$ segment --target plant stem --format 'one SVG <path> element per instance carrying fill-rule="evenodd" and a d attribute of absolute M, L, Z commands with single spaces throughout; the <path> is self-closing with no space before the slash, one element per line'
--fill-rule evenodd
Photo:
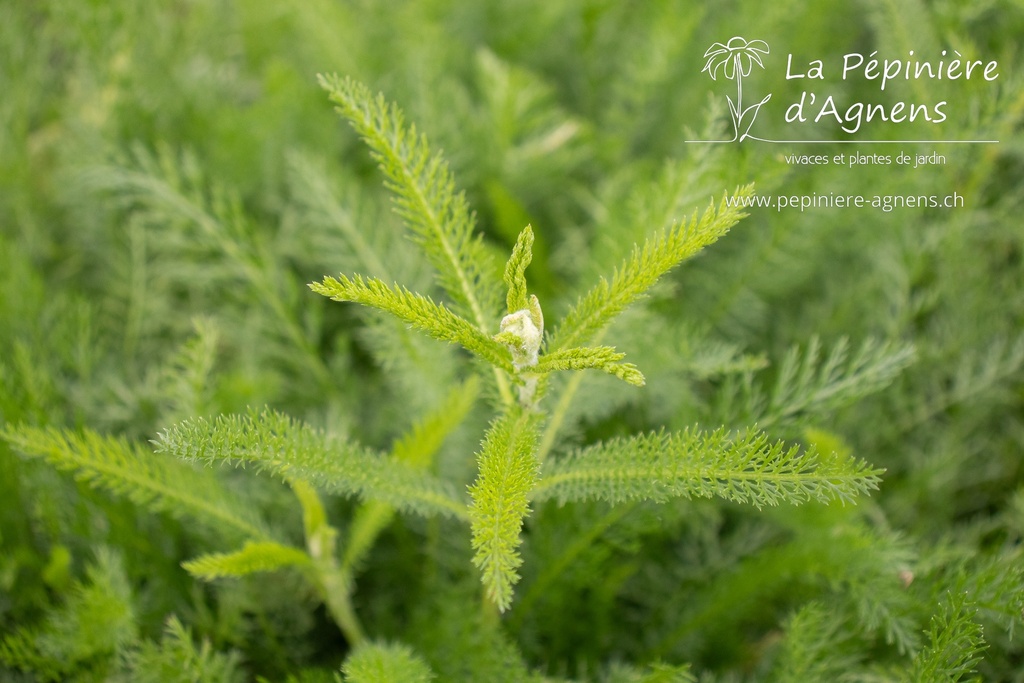
<path fill-rule="evenodd" d="M 567 415 L 569 409 L 583 379 L 583 373 L 579 372 L 572 374 L 561 394 L 541 439 L 537 452 L 538 463 L 542 464 L 553 446 L 558 433 Z"/>
<path fill-rule="evenodd" d="M 556 437 L 566 418 L 574 398 L 584 378 L 584 372 L 574 372 L 571 376 L 563 390 L 548 422 L 539 444 L 537 452 L 538 463 L 542 465 L 545 459 L 554 445 Z M 606 334 L 606 329 L 596 334 L 593 338 L 592 344 L 598 345 Z"/>
<path fill-rule="evenodd" d="M 497 625 L 500 621 L 500 615 L 498 607 L 496 603 L 488 598 L 486 590 L 481 590 L 481 620 L 483 624 L 492 625 Z"/>
<path fill-rule="evenodd" d="M 509 380 L 504 371 L 496 367 L 493 370 L 496 380 L 497 386 L 503 405 L 507 407 L 512 405 L 515 400 L 511 390 L 511 386 Z"/>
<path fill-rule="evenodd" d="M 339 567 L 336 555 L 337 531 L 328 523 L 325 510 L 317 492 L 310 484 L 300 480 L 294 480 L 289 482 L 302 507 L 307 550 L 312 561 L 312 577 L 330 614 L 350 644 L 354 647 L 365 641 L 365 634 L 351 603 L 352 583 L 351 573 Z"/>
<path fill-rule="evenodd" d="M 365 633 L 351 603 L 351 579 L 346 573 L 339 570 L 333 562 L 317 561 L 316 569 L 324 603 L 332 617 L 339 627 L 349 644 L 354 648 L 366 640 Z"/>

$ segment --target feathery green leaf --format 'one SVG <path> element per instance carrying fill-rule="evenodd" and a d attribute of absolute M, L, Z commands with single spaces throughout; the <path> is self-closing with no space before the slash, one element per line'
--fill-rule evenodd
<path fill-rule="evenodd" d="M 101 488 L 126 497 L 139 505 L 180 518 L 188 517 L 215 531 L 245 538 L 268 539 L 269 535 L 257 513 L 244 502 L 231 494 L 221 485 L 213 471 L 197 469 L 160 454 L 155 454 L 121 438 L 100 435 L 88 430 L 78 434 L 52 428 L 8 427 L 0 435 L 19 451 L 28 456 L 42 458 L 61 470 L 72 472 L 76 478 L 95 488 Z"/>
<path fill-rule="evenodd" d="M 127 662 L 131 670 L 130 680 L 134 683 L 240 683 L 248 679 L 241 665 L 241 658 L 237 652 L 222 653 L 214 650 L 209 639 L 204 638 L 198 646 L 193 642 L 193 635 L 176 616 L 171 616 L 166 622 L 163 636 L 159 644 L 144 640 L 139 649 L 128 653 Z"/>
<path fill-rule="evenodd" d="M 475 551 L 473 562 L 482 572 L 482 578 L 488 597 L 504 612 L 511 604 L 513 587 L 520 577 L 516 570 L 523 562 L 517 550 L 521 542 L 520 534 L 524 519 L 529 511 L 528 496 L 537 479 L 539 467 L 536 457 L 537 433 L 537 416 L 529 412 L 513 409 L 494 422 L 487 433 L 478 457 L 479 477 L 469 489 L 473 500 L 470 510 L 472 545 Z"/>
<path fill-rule="evenodd" d="M 528 293 L 525 275 L 525 271 L 532 259 L 532 247 L 534 240 L 532 227 L 528 225 L 520 234 L 504 270 L 504 281 L 508 287 L 508 291 L 506 300 L 508 313 L 512 313 L 529 307 Z"/>
<path fill-rule="evenodd" d="M 813 450 L 804 451 L 798 446 L 787 447 L 781 442 L 771 443 L 763 433 L 753 429 L 735 437 L 723 428 L 711 433 L 689 429 L 677 434 L 654 433 L 626 439 L 617 439 L 576 452 L 547 466 L 531 497 L 536 501 L 555 499 L 561 502 L 601 499 L 613 503 L 642 499 L 663 502 L 673 497 L 716 496 L 758 507 L 786 502 L 797 504 L 810 500 L 852 502 L 855 496 L 876 488 L 881 470 L 871 469 L 866 463 L 837 456 L 823 457 Z"/>
<path fill-rule="evenodd" d="M 834 679 L 853 669 L 857 663 L 857 657 L 843 651 L 843 641 L 852 638 L 845 628 L 842 617 L 836 614 L 836 610 L 826 608 L 821 602 L 811 602 L 804 605 L 788 619 L 784 626 L 785 632 L 780 655 L 776 663 L 774 680 L 784 683 L 804 683 L 808 681 L 821 681 Z"/>
<path fill-rule="evenodd" d="M 479 238 L 473 236 L 473 220 L 463 193 L 456 193 L 452 174 L 442 157 L 431 153 L 425 136 L 417 132 L 415 126 L 406 126 L 402 112 L 396 105 L 387 103 L 382 95 L 374 96 L 366 86 L 352 79 L 321 75 L 319 81 L 341 113 L 372 149 L 374 157 L 389 180 L 388 188 L 395 193 L 398 212 L 417 236 L 431 262 L 438 271 L 441 283 L 448 295 L 466 310 L 479 330 L 486 330 L 497 307 L 499 289 L 485 276 L 489 271 L 489 257 Z"/>
<path fill-rule="evenodd" d="M 257 414 L 221 416 L 212 421 L 201 418 L 184 421 L 159 434 L 156 443 L 158 452 L 168 452 L 182 459 L 241 465 L 251 463 L 263 470 L 289 478 L 299 478 L 337 493 L 387 502 L 399 509 L 426 515 L 437 514 L 461 518 L 466 516 L 466 507 L 450 485 L 409 465 L 328 434 L 272 410 Z"/>
<path fill-rule="evenodd" d="M 228 553 L 216 553 L 206 554 L 182 563 L 183 568 L 194 576 L 208 581 L 224 577 L 238 577 L 257 572 L 268 572 L 291 566 L 306 567 L 311 566 L 311 560 L 307 553 L 299 549 L 274 542 L 247 542 L 240 550 Z"/>
<path fill-rule="evenodd" d="M 609 671 L 607 677 L 601 679 L 606 683 L 693 683 L 697 680 L 691 672 L 689 665 L 672 665 L 661 663 L 654 663 L 642 668 L 619 664 L 614 665 Z"/>
<path fill-rule="evenodd" d="M 724 197 L 716 210 L 713 202 L 698 220 L 696 212 L 692 218 L 646 241 L 642 248 L 636 248 L 630 257 L 615 273 L 610 281 L 603 278 L 592 290 L 581 298 L 553 334 L 549 346 L 553 351 L 583 344 L 631 304 L 641 297 L 667 272 L 725 234 L 745 214 L 736 206 L 738 202 L 728 203 Z M 745 186 L 734 193 L 733 197 L 746 197 L 752 193 L 752 186 Z"/>
<path fill-rule="evenodd" d="M 345 662 L 342 668 L 346 683 L 428 683 L 434 679 L 434 675 L 426 663 L 409 647 L 398 644 L 367 643 L 355 650 Z"/>
<path fill-rule="evenodd" d="M 387 311 L 407 323 L 440 340 L 459 344 L 498 368 L 511 372 L 512 368 L 508 350 L 503 346 L 469 322 L 450 311 L 441 304 L 437 304 L 427 297 L 413 293 L 398 285 L 390 286 L 374 278 L 367 278 L 357 275 L 352 278 L 340 274 L 339 278 L 325 277 L 322 283 L 312 283 L 308 286 L 315 292 L 337 301 L 358 303 Z"/>
<path fill-rule="evenodd" d="M 633 364 L 617 362 L 625 357 L 624 353 L 617 352 L 613 347 L 602 346 L 600 347 L 580 347 L 560 350 L 541 356 L 536 367 L 530 370 L 539 373 L 562 370 L 572 370 L 595 369 L 611 374 L 635 386 L 644 386 L 645 379 L 642 373 Z"/>
<path fill-rule="evenodd" d="M 790 349 L 780 366 L 773 390 L 756 422 L 762 427 L 779 422 L 789 422 L 810 411 L 823 412 L 835 409 L 887 386 L 914 359 L 914 347 L 904 344 L 881 343 L 869 339 L 851 356 L 847 338 L 842 338 L 836 343 L 826 357 L 822 358 L 820 340 L 814 336 L 803 353 L 796 347 Z"/>
<path fill-rule="evenodd" d="M 357 645 L 365 640 L 364 630 L 352 606 L 351 597 L 352 586 L 349 576 L 339 568 L 336 560 L 337 530 L 330 525 L 321 497 L 312 485 L 300 479 L 292 478 L 289 482 L 302 507 L 305 538 L 311 575 L 328 611 L 352 645 Z"/>
<path fill-rule="evenodd" d="M 163 233 L 162 248 L 168 250 L 164 256 L 177 262 L 170 271 L 193 287 L 213 273 L 219 278 L 229 274 L 246 282 L 252 291 L 250 300 L 260 304 L 273 320 L 266 330 L 287 344 L 292 351 L 301 350 L 297 364 L 324 388 L 333 381 L 289 297 L 293 284 L 273 258 L 244 210 L 241 198 L 234 191 L 206 180 L 197 156 L 188 152 L 176 153 L 170 145 L 160 144 L 154 154 L 140 145 L 133 148 L 133 162 L 122 166 L 93 167 L 81 175 L 85 185 L 96 190 L 111 191 L 121 202 L 132 206 L 139 217 L 163 227 L 153 232 Z M 223 262 L 199 271 L 191 260 L 195 258 L 197 248 L 211 248 L 223 256 Z M 183 230 L 182 221 L 191 227 Z M 174 315 L 171 308 L 164 315 Z"/>
<path fill-rule="evenodd" d="M 960 681 L 973 672 L 987 646 L 984 641 L 982 627 L 974 619 L 978 609 L 969 602 L 965 593 L 949 594 L 942 604 L 939 613 L 932 618 L 929 630 L 930 643 L 915 656 L 911 670 L 906 673 L 904 680 L 908 682 L 925 681 Z"/>
<path fill-rule="evenodd" d="M 102 548 L 97 554 L 96 561 L 87 568 L 87 580 L 74 585 L 65 603 L 49 610 L 39 627 L 22 627 L 0 638 L 0 666 L 17 668 L 41 674 L 39 680 L 63 681 L 79 679 L 74 673 L 84 673 L 106 659 L 110 661 L 137 639 L 137 617 L 132 599 L 131 586 L 120 556 Z"/>

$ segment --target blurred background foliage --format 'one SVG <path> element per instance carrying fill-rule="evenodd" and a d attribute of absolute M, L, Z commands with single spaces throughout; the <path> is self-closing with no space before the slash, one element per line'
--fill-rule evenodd
<path fill-rule="evenodd" d="M 649 379 L 645 390 L 616 388 L 614 379 L 587 376 L 575 390 L 556 449 L 647 429 L 758 424 L 772 434 L 863 458 L 887 470 L 880 492 L 856 507 L 781 509 L 762 513 L 707 500 L 659 506 L 542 505 L 530 520 L 521 593 L 502 626 L 478 623 L 466 534 L 447 535 L 416 519 L 392 524 L 359 579 L 355 603 L 373 637 L 407 641 L 443 680 L 521 680 L 531 675 L 599 680 L 667 680 L 646 662 L 689 663 L 699 680 L 951 680 L 975 666 L 986 680 L 1023 680 L 1021 545 L 1024 523 L 1024 191 L 1023 4 L 1018 0 L 906 0 L 804 3 L 573 0 L 401 1 L 12 0 L 0 11 L 0 423 L 90 428 L 143 442 L 176 420 L 267 405 L 384 448 L 466 373 L 466 358 L 386 320 L 322 300 L 304 286 L 325 274 L 363 272 L 430 292 L 432 275 L 395 217 L 369 154 L 334 114 L 314 79 L 319 71 L 353 75 L 396 102 L 451 163 L 490 249 L 505 255 L 527 222 L 539 236 L 528 278 L 554 320 L 599 276 L 610 274 L 634 243 L 747 181 L 763 194 L 948 194 L 964 195 L 964 209 L 752 211 L 731 234 L 678 272 L 608 334 Z M 209 533 L 86 487 L 0 444 L 0 658 L 13 680 L 152 680 L 316 679 L 341 665 L 347 645 L 296 578 L 281 574 L 203 586 L 188 578 L 179 562 L 218 545 Z M 785 56 L 838 59 L 847 52 L 902 54 L 947 48 L 1000 64 L 998 81 L 899 83 L 880 94 L 877 83 L 832 78 L 823 87 L 844 102 L 949 100 L 945 125 L 871 126 L 874 138 L 993 138 L 998 146 L 908 146 L 909 152 L 940 150 L 949 162 L 933 168 L 790 167 L 781 158 L 797 146 L 686 144 L 730 135 L 724 83 L 701 73 L 707 46 L 735 35 L 765 39 L 774 51 L 748 81 L 751 92 L 774 94 L 758 118 L 760 136 L 791 136 L 781 114 L 805 86 L 783 79 Z M 267 519 L 298 534 L 301 527 L 282 485 L 227 471 L 224 480 L 258 503 Z M 488 417 L 482 408 L 447 445 L 440 467 L 462 472 Z M 343 528 L 352 505 L 334 499 L 331 512 Z M 809 135 L 840 138 L 835 126 L 819 125 Z"/>

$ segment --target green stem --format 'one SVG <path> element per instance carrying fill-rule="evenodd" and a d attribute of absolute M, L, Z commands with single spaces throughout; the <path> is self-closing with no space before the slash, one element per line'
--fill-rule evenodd
<path fill-rule="evenodd" d="M 539 464 L 543 465 L 545 459 L 553 446 L 559 430 L 564 422 L 573 399 L 584 377 L 582 371 L 572 374 L 561 394 L 541 439 L 537 453 L 537 459 Z"/>
<path fill-rule="evenodd" d="M 328 523 L 325 510 L 318 494 L 312 486 L 300 479 L 289 482 L 302 507 L 307 550 L 312 560 L 313 579 L 329 612 L 351 646 L 355 647 L 366 640 L 365 633 L 351 603 L 352 585 L 351 574 L 338 566 L 336 554 L 337 531 Z"/>
<path fill-rule="evenodd" d="M 495 626 L 500 622 L 500 613 L 497 604 L 488 598 L 486 589 L 482 588 L 481 593 L 481 611 L 482 623 L 486 625 Z"/>
<path fill-rule="evenodd" d="M 539 464 L 543 465 L 545 459 L 553 446 L 558 433 L 566 418 L 574 398 L 585 376 L 583 372 L 574 372 L 571 376 L 561 394 L 548 422 L 540 442 L 537 453 L 537 459 Z M 593 336 L 593 345 L 599 345 L 605 334 L 606 330 L 602 330 Z M 538 399 L 545 393 L 541 390 L 538 394 Z"/>
<path fill-rule="evenodd" d="M 510 407 L 515 401 L 509 380 L 505 372 L 501 368 L 492 367 L 495 376 L 497 385 L 503 406 Z"/>
<path fill-rule="evenodd" d="M 349 644 L 354 648 L 367 640 L 365 633 L 352 605 L 351 598 L 351 578 L 340 570 L 333 561 L 317 561 L 315 564 L 318 582 L 324 602 L 330 614 L 341 630 Z"/>

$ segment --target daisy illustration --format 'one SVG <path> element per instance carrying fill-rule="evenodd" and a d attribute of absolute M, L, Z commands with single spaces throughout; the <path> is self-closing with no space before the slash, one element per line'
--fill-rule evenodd
<path fill-rule="evenodd" d="M 707 61 L 701 72 L 708 72 L 713 80 L 717 80 L 719 71 L 729 80 L 735 79 L 737 84 L 737 97 L 735 101 L 728 96 L 731 117 L 734 127 L 734 137 L 731 141 L 741 141 L 746 138 L 760 108 L 772 97 L 770 93 L 760 101 L 744 109 L 742 101 L 743 93 L 743 78 L 749 76 L 755 63 L 760 67 L 764 68 L 761 56 L 769 53 L 769 46 L 764 40 L 755 40 L 749 41 L 739 36 L 735 36 L 725 43 L 716 42 L 703 54 Z"/>

